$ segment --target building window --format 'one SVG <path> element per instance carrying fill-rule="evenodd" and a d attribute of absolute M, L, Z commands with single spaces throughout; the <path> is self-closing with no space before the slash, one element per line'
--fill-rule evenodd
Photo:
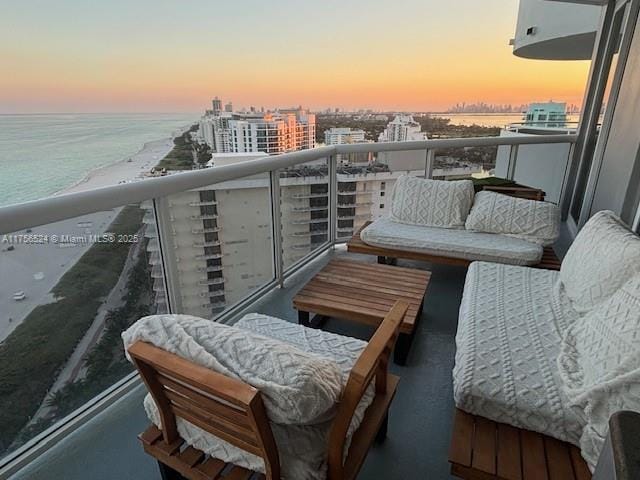
<path fill-rule="evenodd" d="M 380 183 L 380 186 L 381 190 L 384 190 L 386 186 L 386 181 L 385 183 L 384 181 Z"/>
<path fill-rule="evenodd" d="M 385 191 L 381 191 L 380 194 L 381 197 L 384 197 L 385 195 Z"/>
<path fill-rule="evenodd" d="M 384 204 L 380 204 L 379 207 L 381 209 L 385 208 L 384 207 Z"/>

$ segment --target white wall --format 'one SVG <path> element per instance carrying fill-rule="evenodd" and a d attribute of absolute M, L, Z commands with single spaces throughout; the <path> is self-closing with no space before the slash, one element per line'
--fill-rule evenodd
<path fill-rule="evenodd" d="M 560 202 L 561 189 L 567 165 L 570 146 L 567 144 L 551 144 L 547 145 L 520 145 L 518 152 L 514 180 L 520 184 L 542 189 L 546 192 L 546 200 L 556 203 Z M 498 150 L 495 173 L 496 177 L 506 178 L 508 165 L 510 148 L 502 145 Z M 501 130 L 501 136 L 523 136 L 524 134 Z"/>
<path fill-rule="evenodd" d="M 514 41 L 514 54 L 521 57 L 539 59 L 567 60 L 590 59 L 603 8 L 599 6 L 575 4 L 542 0 L 520 0 L 516 30 Z M 528 28 L 533 28 L 533 33 L 527 34 Z"/>

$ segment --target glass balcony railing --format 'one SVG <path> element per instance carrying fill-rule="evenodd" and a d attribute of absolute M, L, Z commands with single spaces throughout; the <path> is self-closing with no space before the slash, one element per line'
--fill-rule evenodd
<path fill-rule="evenodd" d="M 143 315 L 166 312 L 166 302 L 156 300 L 164 281 L 163 270 L 158 261 L 159 244 L 148 233 L 156 228 L 138 205 L 128 205 L 6 234 L 10 247 L 0 252 L 3 278 L 10 295 L 0 298 L 0 308 L 5 319 L 0 324 L 0 375 L 3 393 L 0 397 L 0 448 L 6 454 L 20 447 L 133 371 L 132 365 L 124 358 L 120 333 Z"/>
<path fill-rule="evenodd" d="M 0 208 L 0 233 L 16 240 L 14 245 L 0 251 L 0 273 L 10 291 L 0 299 L 0 307 L 6 314 L 0 325 L 0 382 L 5 393 L 0 398 L 0 450 L 5 459 L 23 458 L 33 446 L 47 444 L 53 431 L 63 431 L 62 419 L 79 408 L 99 410 L 101 394 L 115 398 L 137 381 L 122 351 L 120 333 L 143 315 L 161 312 L 183 313 L 224 321 L 281 284 L 291 274 L 359 229 L 365 223 L 387 213 L 389 193 L 399 175 L 430 176 L 446 166 L 435 153 L 452 149 L 495 148 L 504 144 L 513 174 L 519 148 L 548 147 L 552 144 L 568 148 L 576 140 L 574 135 L 555 135 L 464 139 L 429 140 L 417 145 L 361 144 L 331 146 L 266 158 L 250 166 L 239 166 L 238 175 L 221 178 L 215 167 L 110 187 L 113 195 L 74 194 L 57 197 L 55 205 L 47 200 Z M 337 165 L 336 154 L 371 152 L 373 163 L 358 167 Z M 496 160 L 481 155 L 482 166 Z"/>

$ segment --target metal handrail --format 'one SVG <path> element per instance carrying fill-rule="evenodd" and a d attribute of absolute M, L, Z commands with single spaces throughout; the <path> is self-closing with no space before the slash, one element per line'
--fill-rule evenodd
<path fill-rule="evenodd" d="M 433 150 L 449 148 L 534 144 L 576 143 L 577 135 L 533 135 L 512 137 L 476 137 L 449 139 L 435 139 L 418 141 L 351 144 L 328 146 L 260 158 L 234 164 L 147 179 L 143 181 L 110 186 L 86 191 L 66 194 L 7 206 L 0 208 L 0 234 L 9 233 L 70 218 L 162 197 L 219 183 L 277 170 L 343 153 L 365 153 L 390 151 Z"/>

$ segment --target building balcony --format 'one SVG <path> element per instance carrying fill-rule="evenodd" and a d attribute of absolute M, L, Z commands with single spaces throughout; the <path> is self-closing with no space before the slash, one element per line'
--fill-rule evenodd
<path fill-rule="evenodd" d="M 189 202 L 188 206 L 194 207 L 207 206 L 216 205 L 219 203 L 215 200 L 209 200 L 207 201 L 199 201 Z"/>
<path fill-rule="evenodd" d="M 218 240 L 214 240 L 216 241 L 198 241 L 193 243 L 194 248 L 195 247 L 211 247 L 220 246 L 222 243 Z"/>
<path fill-rule="evenodd" d="M 199 280 L 198 283 L 200 285 L 211 285 L 222 284 L 225 282 L 224 278 L 212 278 L 214 279 L 209 279 Z"/>
<path fill-rule="evenodd" d="M 195 269 L 199 272 L 218 272 L 223 270 L 223 266 L 222 265 L 219 265 L 215 266 L 198 267 Z"/>
<path fill-rule="evenodd" d="M 164 273 L 163 269 L 161 265 L 153 265 L 150 273 L 151 277 L 155 279 L 160 279 L 164 277 Z"/>
<path fill-rule="evenodd" d="M 219 259 L 223 257 L 223 254 L 219 253 L 216 253 L 212 254 L 200 254 L 195 256 L 196 259 L 208 260 L 211 259 Z"/>
<path fill-rule="evenodd" d="M 318 219 L 310 219 L 296 220 L 292 220 L 288 223 L 295 225 L 314 224 L 322 223 L 326 223 L 328 222 L 328 218 L 320 218 Z"/>
<path fill-rule="evenodd" d="M 214 233 L 216 233 L 220 231 L 220 227 L 212 227 L 210 228 L 195 228 L 190 231 L 194 234 Z"/>
<path fill-rule="evenodd" d="M 328 232 L 328 230 L 323 230 L 316 231 L 310 232 L 312 231 L 296 232 L 290 233 L 289 235 L 293 237 L 305 237 L 321 235 L 326 235 Z"/>
<path fill-rule="evenodd" d="M 308 212 L 321 211 L 328 210 L 329 206 L 319 206 L 315 207 L 295 207 L 291 209 L 292 212 L 299 213 L 304 213 Z"/>
<path fill-rule="evenodd" d="M 296 199 L 304 199 L 321 198 L 328 197 L 328 192 L 324 193 L 307 193 L 293 194 L 289 197 L 291 198 Z"/>
<path fill-rule="evenodd" d="M 218 219 L 218 214 L 199 214 L 197 215 L 191 215 L 189 219 L 196 220 Z M 172 220 L 174 220 L 173 217 Z"/>
<path fill-rule="evenodd" d="M 159 252 L 160 248 L 157 239 L 153 238 L 151 239 L 150 239 L 147 245 L 147 251 L 150 252 Z"/>

